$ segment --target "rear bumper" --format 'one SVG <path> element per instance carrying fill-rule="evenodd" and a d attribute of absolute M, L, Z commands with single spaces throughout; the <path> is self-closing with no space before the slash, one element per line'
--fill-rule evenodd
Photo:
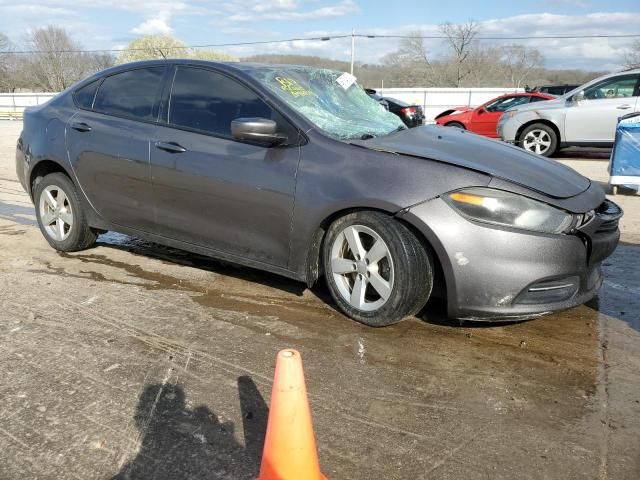
<path fill-rule="evenodd" d="M 28 187 L 26 178 L 28 165 L 26 161 L 26 157 L 24 151 L 22 136 L 22 133 L 18 141 L 16 147 L 15 161 L 16 163 L 16 174 L 24 190 L 28 193 L 30 193 L 30 189 Z"/>
<path fill-rule="evenodd" d="M 613 252 L 619 240 L 618 227 L 602 233 L 584 232 L 574 235 L 547 235 L 486 226 L 468 221 L 459 215 L 439 198 L 411 208 L 403 217 L 421 231 L 430 242 L 439 258 L 445 276 L 449 316 L 453 318 L 490 321 L 503 321 L 531 318 L 585 303 L 596 294 L 602 283 L 601 262 Z"/>

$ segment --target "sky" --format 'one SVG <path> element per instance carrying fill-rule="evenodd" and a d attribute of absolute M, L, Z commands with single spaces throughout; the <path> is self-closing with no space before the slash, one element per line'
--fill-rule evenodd
<path fill-rule="evenodd" d="M 215 1 L 193 0 L 93 0 L 86 2 L 67 0 L 0 0 L 0 31 L 18 45 L 29 30 L 51 24 L 64 27 L 87 49 L 107 49 L 122 48 L 133 39 L 146 34 L 171 34 L 189 45 L 216 44 L 346 34 L 354 29 L 358 34 L 401 35 L 420 30 L 426 35 L 438 33 L 438 25 L 445 22 L 460 23 L 473 20 L 479 23 L 481 36 L 600 35 L 640 34 L 640 0 L 597 1 L 587 0 L 496 0 L 492 1 L 360 0 L 237 0 Z M 574 68 L 592 70 L 615 70 L 620 68 L 625 51 L 632 39 L 619 39 L 539 40 L 490 42 L 494 44 L 520 43 L 538 48 L 545 57 L 545 65 L 550 68 Z M 276 44 L 217 48 L 240 57 L 255 54 L 283 53 L 326 56 L 335 59 L 350 60 L 351 39 L 336 39 L 329 41 L 298 41 Z M 398 48 L 398 40 L 358 38 L 356 42 L 356 62 L 377 63 L 386 54 Z M 443 40 L 429 40 L 426 47 L 436 57 L 443 52 Z"/>

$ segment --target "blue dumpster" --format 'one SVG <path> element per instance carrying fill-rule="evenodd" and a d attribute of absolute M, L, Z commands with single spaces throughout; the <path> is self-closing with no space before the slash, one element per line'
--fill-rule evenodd
<path fill-rule="evenodd" d="M 610 179 L 609 183 L 613 188 L 614 195 L 618 186 L 625 186 L 639 190 L 640 188 L 640 112 L 628 114 L 619 119 L 616 130 L 615 143 L 610 158 L 609 169 Z"/>

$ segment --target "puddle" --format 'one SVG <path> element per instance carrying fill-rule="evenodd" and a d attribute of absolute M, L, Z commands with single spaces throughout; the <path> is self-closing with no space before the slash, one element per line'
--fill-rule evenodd
<path fill-rule="evenodd" d="M 640 245 L 620 244 L 612 256 L 603 263 L 604 275 L 604 283 L 597 297 L 586 305 L 608 316 L 616 318 L 625 322 L 635 330 L 640 332 Z"/>

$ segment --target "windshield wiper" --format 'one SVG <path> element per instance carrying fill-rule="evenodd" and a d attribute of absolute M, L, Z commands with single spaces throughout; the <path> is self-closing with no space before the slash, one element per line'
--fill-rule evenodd
<path fill-rule="evenodd" d="M 409 128 L 401 124 L 401 126 L 399 126 L 395 129 L 387 134 L 388 135 L 401 131 L 406 130 Z"/>
<path fill-rule="evenodd" d="M 362 140 L 366 140 L 371 139 L 376 137 L 377 136 L 370 133 L 364 133 L 366 134 L 362 134 L 360 138 Z"/>

